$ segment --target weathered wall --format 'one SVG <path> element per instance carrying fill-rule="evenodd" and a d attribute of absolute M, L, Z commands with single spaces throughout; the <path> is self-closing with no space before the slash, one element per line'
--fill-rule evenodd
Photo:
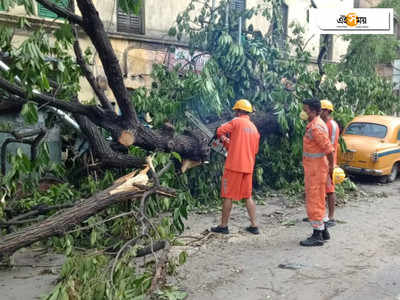
<path fill-rule="evenodd" d="M 107 30 L 110 34 L 111 43 L 121 64 L 126 85 L 133 89 L 142 86 L 150 86 L 151 82 L 150 74 L 154 63 L 168 61 L 166 49 L 172 44 L 179 47 L 184 45 L 170 39 L 167 35 L 167 31 L 175 22 L 176 16 L 186 8 L 190 0 L 144 0 L 145 30 L 145 35 L 116 33 L 116 0 L 94 0 L 94 4 L 98 10 Z M 307 18 L 307 12 L 310 7 L 310 0 L 285 0 L 288 7 L 288 24 L 295 22 L 306 28 L 305 38 L 308 42 L 306 48 L 316 58 L 319 51 L 319 35 L 309 25 Z M 347 43 L 339 36 L 334 36 L 333 60 L 337 61 L 347 52 Z M 354 0 L 314 0 L 319 7 L 329 7 L 334 8 L 338 6 L 352 7 Z M 250 20 L 247 25 L 253 24 L 254 28 L 264 33 L 268 31 L 269 25 L 265 18 L 260 15 Z M 93 99 L 93 93 L 86 80 L 81 78 L 81 90 L 79 96 L 82 101 L 89 101 Z M 0 22 L 9 16 L 16 15 L 20 16 L 25 14 L 23 7 L 19 6 L 7 12 L 0 12 Z M 91 65 L 95 76 L 104 76 L 103 70 L 96 54 Z M 83 50 L 90 46 L 95 54 L 95 52 L 89 40 L 83 34 L 80 39 Z M 27 38 L 27 33 L 17 32 L 14 42 L 19 43 Z M 264 2 L 261 0 L 247 0 L 247 8 L 253 7 Z M 44 23 L 49 26 L 54 21 L 50 20 Z M 32 17 L 31 20 L 43 20 L 38 17 Z M 110 90 L 105 93 L 112 98 Z M 360 0 L 370 2 L 375 0 Z M 289 28 L 288 35 L 292 34 Z M 216 0 L 217 6 L 220 0 Z"/>

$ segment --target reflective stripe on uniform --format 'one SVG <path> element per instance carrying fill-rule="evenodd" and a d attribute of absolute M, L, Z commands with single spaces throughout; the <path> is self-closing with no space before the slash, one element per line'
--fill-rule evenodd
<path fill-rule="evenodd" d="M 303 156 L 305 157 L 314 158 L 320 158 L 325 156 L 327 154 L 323 153 L 311 153 L 303 152 Z"/>
<path fill-rule="evenodd" d="M 337 124 L 333 120 L 329 121 L 331 122 L 332 128 L 331 141 L 332 145 L 334 145 L 336 137 L 336 133 L 338 128 Z"/>

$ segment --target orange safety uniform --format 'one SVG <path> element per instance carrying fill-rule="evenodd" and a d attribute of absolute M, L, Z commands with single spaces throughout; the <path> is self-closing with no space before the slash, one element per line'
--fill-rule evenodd
<path fill-rule="evenodd" d="M 305 185 L 307 215 L 314 229 L 324 230 L 324 225 L 323 220 L 325 216 L 325 206 L 326 186 L 329 170 L 328 161 L 326 155 L 333 152 L 333 147 L 329 139 L 327 125 L 318 115 L 310 122 L 307 125 L 305 134 L 303 138 L 303 161 Z"/>
<path fill-rule="evenodd" d="M 332 119 L 326 123 L 328 130 L 329 138 L 334 148 L 334 164 L 336 167 L 337 159 L 337 153 L 339 141 L 339 134 L 340 132 L 338 124 Z M 331 179 L 329 175 L 328 177 L 326 189 L 326 194 L 330 194 L 335 192 L 335 186 L 332 181 L 332 177 Z"/>
<path fill-rule="evenodd" d="M 217 137 L 223 140 L 224 145 L 228 146 L 228 152 L 221 184 L 221 197 L 238 201 L 245 198 L 250 198 L 252 194 L 252 178 L 255 161 L 255 157 L 258 152 L 260 135 L 256 127 L 251 121 L 249 115 L 242 115 L 220 126 L 217 130 Z M 229 133 L 229 142 L 226 138 Z"/>

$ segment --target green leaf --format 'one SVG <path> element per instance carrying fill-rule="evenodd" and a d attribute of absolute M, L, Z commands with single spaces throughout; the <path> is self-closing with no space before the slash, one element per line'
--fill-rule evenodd
<path fill-rule="evenodd" d="M 90 236 L 90 242 L 91 246 L 94 246 L 96 242 L 97 238 L 97 234 L 96 230 L 93 229 Z"/>
<path fill-rule="evenodd" d="M 75 39 L 74 36 L 72 29 L 72 25 L 67 23 L 63 23 L 65 24 L 61 24 L 59 28 L 54 32 L 55 37 L 59 40 L 64 40 L 70 42 L 71 42 Z"/>
<path fill-rule="evenodd" d="M 170 199 L 166 197 L 164 197 L 163 200 L 165 208 L 168 210 L 170 206 Z"/>
<path fill-rule="evenodd" d="M 187 253 L 186 251 L 182 251 L 179 255 L 179 259 L 178 260 L 180 265 L 182 265 L 186 262 L 187 258 Z"/>
<path fill-rule="evenodd" d="M 57 65 L 57 69 L 61 72 L 64 72 L 65 68 L 65 67 L 62 61 L 58 61 Z"/>
<path fill-rule="evenodd" d="M 172 155 L 180 162 L 182 162 L 182 158 L 179 153 L 175 152 L 172 152 Z"/>
<path fill-rule="evenodd" d="M 21 115 L 23 116 L 24 120 L 27 124 L 35 124 L 37 123 L 39 118 L 38 115 L 37 105 L 33 102 L 30 101 L 25 104 L 24 105 L 21 111 Z"/>
<path fill-rule="evenodd" d="M 57 300 L 59 296 L 61 288 L 62 288 L 62 283 L 59 283 L 52 292 L 46 300 Z"/>
<path fill-rule="evenodd" d="M 143 0 L 119 0 L 118 3 L 120 9 L 124 12 L 128 14 L 132 14 L 137 15 L 140 13 L 141 5 L 141 4 Z"/>
<path fill-rule="evenodd" d="M 61 300 L 69 300 L 69 296 L 66 289 L 66 286 L 63 286 L 60 292 L 60 294 L 58 298 Z"/>
<path fill-rule="evenodd" d="M 46 75 L 42 72 L 41 72 L 42 88 L 42 89 L 46 91 L 50 89 L 50 85 Z"/>
<path fill-rule="evenodd" d="M 175 27 L 171 27 L 168 32 L 168 34 L 171 38 L 172 37 L 176 36 L 177 32 L 177 31 Z"/>

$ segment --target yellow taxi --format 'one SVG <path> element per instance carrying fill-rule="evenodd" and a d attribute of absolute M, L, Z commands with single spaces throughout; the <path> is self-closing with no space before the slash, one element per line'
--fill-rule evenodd
<path fill-rule="evenodd" d="M 400 118 L 389 116 L 367 115 L 354 118 L 345 128 L 342 135 L 347 149 L 345 152 L 338 151 L 338 163 L 345 171 L 351 174 L 362 174 L 380 176 L 382 182 L 391 182 L 395 180 L 398 174 L 400 166 Z"/>

